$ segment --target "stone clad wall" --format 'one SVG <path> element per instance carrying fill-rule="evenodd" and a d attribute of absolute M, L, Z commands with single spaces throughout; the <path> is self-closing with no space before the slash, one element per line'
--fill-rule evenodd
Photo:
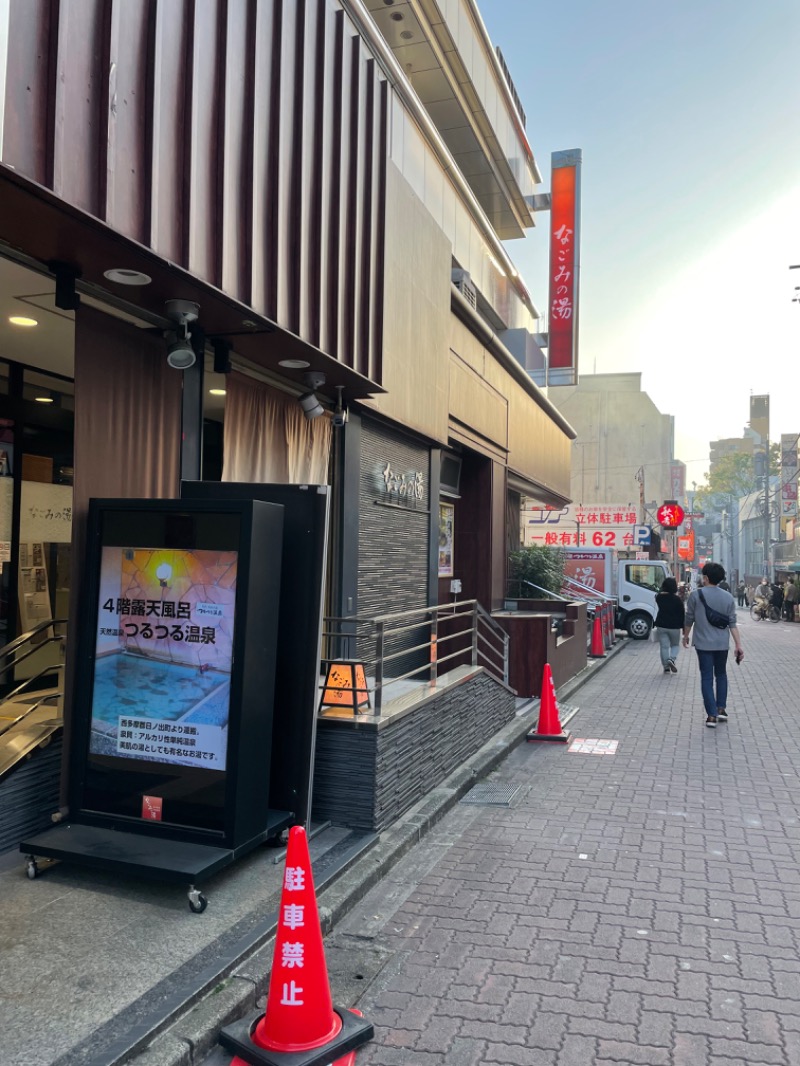
<path fill-rule="evenodd" d="M 480 670 L 432 700 L 399 715 L 376 721 L 319 718 L 317 732 L 312 817 L 359 829 L 379 831 L 390 825 L 475 753 L 515 716 L 515 693 Z"/>

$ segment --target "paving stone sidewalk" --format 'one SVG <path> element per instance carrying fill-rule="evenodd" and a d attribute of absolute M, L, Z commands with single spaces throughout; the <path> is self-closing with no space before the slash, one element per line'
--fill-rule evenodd
<path fill-rule="evenodd" d="M 694 652 L 682 652 L 676 676 L 662 674 L 656 643 L 631 643 L 578 693 L 575 735 L 620 741 L 614 756 L 567 753 L 563 746 L 519 745 L 489 780 L 518 790 L 509 807 L 458 806 L 363 901 L 326 942 L 333 956 L 344 951 L 388 960 L 357 1003 L 376 1026 L 376 1040 L 358 1052 L 357 1066 L 582 1066 L 604 1062 L 657 1066 L 751 1066 L 800 1064 L 800 826 L 798 676 L 800 625 L 754 623 L 740 610 L 745 664 L 731 667 L 730 722 L 706 730 Z"/>

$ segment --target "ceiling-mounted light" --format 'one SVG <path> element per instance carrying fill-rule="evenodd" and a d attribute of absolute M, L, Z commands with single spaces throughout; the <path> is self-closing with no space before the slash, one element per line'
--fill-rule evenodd
<path fill-rule="evenodd" d="M 136 270 L 125 268 L 113 268 L 108 270 L 104 271 L 104 277 L 110 281 L 119 284 L 134 286 L 142 286 L 150 284 L 152 280 L 150 276 L 142 272 Z"/>
<path fill-rule="evenodd" d="M 307 360 L 299 359 L 283 359 L 285 360 L 280 360 L 278 365 L 285 368 L 294 369 L 304 369 L 310 366 L 310 364 Z"/>
<path fill-rule="evenodd" d="M 226 396 L 226 389 L 220 388 L 210 388 L 208 391 L 210 395 L 217 396 Z"/>
<path fill-rule="evenodd" d="M 29 317 L 13 315 L 8 318 L 9 323 L 16 326 L 27 328 L 38 326 L 38 320 Z"/>
<path fill-rule="evenodd" d="M 167 362 L 172 369 L 187 370 L 196 363 L 196 355 L 192 343 L 189 325 L 197 320 L 199 312 L 199 306 L 196 302 L 181 300 L 168 300 L 166 304 L 166 317 L 177 324 L 175 330 L 168 331 L 166 337 L 168 344 Z"/>

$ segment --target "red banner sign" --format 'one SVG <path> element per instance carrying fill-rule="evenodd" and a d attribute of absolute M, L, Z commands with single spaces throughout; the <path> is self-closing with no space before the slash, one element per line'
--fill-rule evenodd
<path fill-rule="evenodd" d="M 549 329 L 547 385 L 574 385 L 577 381 L 578 291 L 579 256 L 579 214 L 581 150 L 552 153 L 549 303 Z"/>

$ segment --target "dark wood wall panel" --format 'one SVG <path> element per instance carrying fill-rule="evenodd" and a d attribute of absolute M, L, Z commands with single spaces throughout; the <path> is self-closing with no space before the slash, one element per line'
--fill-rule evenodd
<path fill-rule="evenodd" d="M 10 0 L 10 41 L 3 162 L 132 238 L 380 383 L 383 282 L 383 246 L 389 90 L 377 64 L 336 0 Z"/>

